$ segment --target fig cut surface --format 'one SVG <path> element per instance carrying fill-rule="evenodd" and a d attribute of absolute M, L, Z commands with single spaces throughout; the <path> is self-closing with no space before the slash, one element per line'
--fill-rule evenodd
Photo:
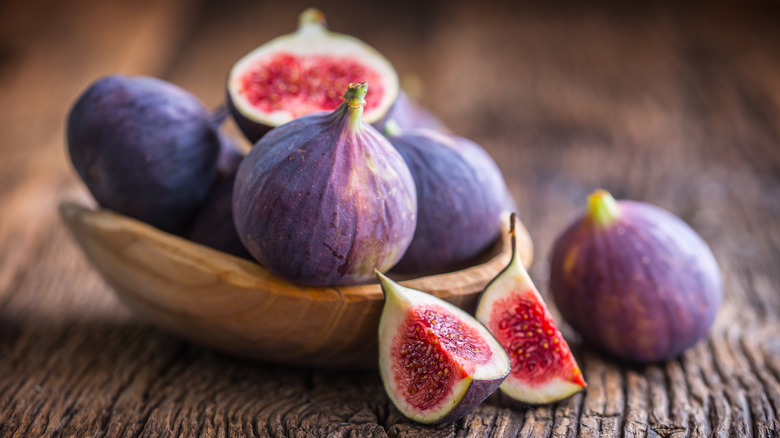
<path fill-rule="evenodd" d="M 434 296 L 402 286 L 377 272 L 386 298 L 379 326 L 380 372 L 387 392 L 396 407 L 408 418 L 421 423 L 438 423 L 456 420 L 464 416 L 497 389 L 510 370 L 509 358 L 487 329 L 466 312 Z"/>
<path fill-rule="evenodd" d="M 517 401 L 530 404 L 544 404 L 559 401 L 580 391 L 586 387 L 582 373 L 568 345 L 554 321 L 539 292 L 513 248 L 513 256 L 508 266 L 488 285 L 480 298 L 475 317 L 487 326 L 509 355 L 512 368 L 510 374 L 500 387 L 501 391 Z M 515 247 L 514 230 L 516 215 L 512 214 L 510 229 Z"/>

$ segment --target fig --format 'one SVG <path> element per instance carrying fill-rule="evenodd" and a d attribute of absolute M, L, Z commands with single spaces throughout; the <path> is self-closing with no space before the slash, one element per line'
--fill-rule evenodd
<path fill-rule="evenodd" d="M 90 85 L 80 96 L 70 110 L 67 122 L 67 139 L 69 154 L 75 169 L 99 204 L 115 211 L 140 220 L 167 231 L 176 231 L 189 219 L 208 194 L 217 174 L 216 164 L 220 146 L 216 130 L 208 112 L 194 96 L 173 84 L 152 77 L 112 75 L 101 78 Z"/>
<path fill-rule="evenodd" d="M 491 245 L 498 237 L 501 226 L 501 214 L 508 206 L 509 193 L 500 170 L 486 151 L 477 144 L 465 138 L 452 134 L 430 129 L 416 129 L 389 136 L 391 142 L 401 155 L 412 173 L 416 186 L 418 205 L 417 227 L 409 248 L 394 269 L 398 272 L 410 274 L 429 274 L 453 269 L 469 261 Z"/>
<path fill-rule="evenodd" d="M 387 127 L 390 122 L 397 124 L 397 126 L 392 128 L 390 132 L 401 130 L 405 131 L 419 128 L 434 129 L 445 131 L 450 131 L 448 127 L 437 117 L 424 107 L 418 103 L 410 99 L 404 91 L 400 89 L 397 99 L 385 116 L 373 125 L 381 132 L 387 133 Z"/>
<path fill-rule="evenodd" d="M 232 195 L 237 169 L 245 154 L 240 151 L 240 147 L 232 137 L 220 130 L 219 135 L 221 146 L 217 164 L 219 175 L 212 190 L 195 215 L 186 238 L 193 241 L 241 258 L 253 259 L 239 238 L 234 223 L 232 211 Z"/>
<path fill-rule="evenodd" d="M 510 371 L 510 362 L 506 353 L 487 329 L 470 315 L 456 306 L 429 294 L 403 286 L 378 273 L 385 300 L 379 324 L 379 360 L 380 374 L 387 394 L 399 411 L 408 418 L 421 423 L 440 423 L 458 420 L 467 414 L 497 389 Z"/>
<path fill-rule="evenodd" d="M 513 212 L 510 216 L 510 230 L 512 241 L 512 255 L 509 265 L 488 284 L 480 297 L 475 315 L 491 332 L 509 355 L 511 362 L 511 372 L 500 387 L 501 391 L 513 399 L 527 404 L 546 404 L 564 399 L 584 389 L 586 385 L 580 369 L 566 341 L 557 327 L 543 299 L 522 263 L 517 246 L 516 227 L 517 217 Z"/>
<path fill-rule="evenodd" d="M 650 204 L 626 200 L 616 201 L 607 191 L 597 190 L 589 196 L 585 213 L 574 221 L 554 243 L 551 262 L 550 290 L 557 306 L 568 323 L 581 334 L 585 340 L 618 358 L 637 363 L 659 362 L 676 357 L 685 349 L 707 336 L 723 297 L 722 279 L 717 263 L 708 246 L 692 228 L 670 212 Z"/>
<path fill-rule="evenodd" d="M 247 54 L 235 63 L 227 79 L 227 101 L 236 122 L 250 141 L 254 143 L 273 127 L 279 126 L 305 114 L 321 111 L 332 111 L 341 104 L 341 94 L 349 83 L 371 82 L 371 92 L 366 98 L 364 120 L 368 123 L 376 122 L 385 115 L 396 100 L 399 90 L 399 80 L 396 72 L 388 60 L 376 50 L 354 37 L 332 32 L 326 28 L 324 13 L 311 7 L 300 14 L 298 31 L 272 39 Z"/>
<path fill-rule="evenodd" d="M 261 264 L 276 274 L 299 284 L 321 286 L 359 283 L 372 279 L 374 270 L 387 271 L 398 261 L 411 242 L 416 222 L 417 208 L 414 181 L 402 157 L 378 131 L 361 119 L 368 84 L 350 84 L 343 103 L 335 111 L 315 113 L 300 117 L 269 132 L 249 152 L 239 167 L 234 189 L 233 206 L 235 224 L 243 244 Z"/>

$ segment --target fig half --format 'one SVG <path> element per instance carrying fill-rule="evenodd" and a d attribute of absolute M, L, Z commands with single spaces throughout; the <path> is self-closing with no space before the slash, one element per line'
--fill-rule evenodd
<path fill-rule="evenodd" d="M 528 404 L 544 404 L 562 400 L 580 391 L 586 387 L 581 371 L 567 343 L 558 329 L 540 294 L 530 277 L 518 255 L 515 231 L 517 216 L 513 213 L 510 218 L 513 253 L 509 265 L 488 284 L 480 299 L 476 312 L 476 319 L 485 324 L 508 353 L 511 360 L 512 371 L 499 389 L 511 398 Z"/>
<path fill-rule="evenodd" d="M 386 392 L 399 411 L 410 419 L 422 423 L 438 423 L 454 421 L 464 416 L 496 390 L 509 373 L 510 363 L 506 353 L 486 328 L 465 311 L 432 295 L 402 286 L 377 272 L 386 299 L 379 324 L 379 368 Z"/>
<path fill-rule="evenodd" d="M 367 95 L 364 119 L 367 123 L 377 122 L 387 113 L 396 100 L 399 92 L 399 82 L 397 74 L 388 60 L 376 50 L 354 37 L 332 32 L 326 28 L 324 15 L 321 11 L 311 8 L 301 13 L 297 32 L 272 39 L 247 54 L 234 64 L 227 79 L 227 101 L 237 123 L 249 140 L 254 143 L 273 127 L 279 126 L 303 115 L 319 111 L 332 111 L 341 104 L 341 95 L 350 83 L 367 82 L 371 84 L 371 93 Z"/>
<path fill-rule="evenodd" d="M 672 213 L 650 204 L 623 200 L 618 202 L 605 190 L 597 190 L 588 198 L 587 209 L 555 242 L 552 257 L 550 290 L 562 315 L 586 340 L 617 357 L 636 363 L 658 362 L 675 357 L 688 347 L 707 336 L 723 297 L 721 274 L 711 250 L 693 229 Z"/>

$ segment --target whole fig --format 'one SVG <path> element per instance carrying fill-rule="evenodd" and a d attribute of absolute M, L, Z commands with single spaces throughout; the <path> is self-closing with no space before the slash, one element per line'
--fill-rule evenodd
<path fill-rule="evenodd" d="M 500 170 L 494 161 L 484 149 L 468 139 L 433 129 L 416 129 L 389 136 L 390 141 L 399 152 L 410 169 L 416 185 L 418 205 L 417 227 L 410 247 L 394 269 L 399 272 L 411 274 L 426 274 L 443 271 L 468 261 L 490 246 L 499 235 L 501 224 L 501 213 L 512 206 L 508 202 L 510 196 Z"/>
<path fill-rule="evenodd" d="M 312 285 L 333 285 L 357 283 L 372 279 L 374 270 L 387 271 L 398 261 L 411 242 L 416 222 L 417 210 L 414 182 L 404 160 L 385 138 L 361 119 L 367 83 L 350 84 L 343 103 L 334 111 L 316 113 L 301 117 L 270 131 L 250 151 L 239 167 L 234 189 L 233 208 L 236 227 L 243 244 L 257 260 L 274 273 L 301 284 Z"/>
<path fill-rule="evenodd" d="M 151 224 L 163 230 L 172 231 L 182 226 L 205 199 L 217 174 L 217 157 L 220 147 L 215 127 L 212 123 L 208 112 L 194 96 L 173 84 L 155 78 L 112 75 L 97 80 L 80 96 L 70 111 L 67 123 L 67 140 L 70 157 L 77 172 L 100 205 Z"/>
<path fill-rule="evenodd" d="M 662 361 L 676 357 L 685 349 L 707 336 L 723 297 L 721 274 L 711 251 L 699 235 L 684 222 L 669 212 L 650 204 L 630 201 L 617 201 L 606 191 L 598 190 L 589 196 L 586 213 L 573 222 L 554 244 L 551 263 L 550 290 L 563 317 L 588 341 L 616 356 L 632 362 L 643 363 Z"/>

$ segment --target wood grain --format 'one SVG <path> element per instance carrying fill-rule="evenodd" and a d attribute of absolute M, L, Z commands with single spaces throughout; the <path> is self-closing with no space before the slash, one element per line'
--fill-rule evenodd
<path fill-rule="evenodd" d="M 566 3 L 400 1 L 357 5 L 328 0 L 320 4 L 332 29 L 357 35 L 384 53 L 409 83 L 422 82 L 419 99 L 459 133 L 482 144 L 502 167 L 537 250 L 530 272 L 543 294 L 547 291 L 549 250 L 555 237 L 583 208 L 586 194 L 601 186 L 617 196 L 658 204 L 683 218 L 710 244 L 724 274 L 726 298 L 710 337 L 671 362 L 628 367 L 583 344 L 547 300 L 589 383 L 587 391 L 551 406 L 524 407 L 496 393 L 460 422 L 430 427 L 407 422 L 388 402 L 376 371 L 337 371 L 320 368 L 297 368 L 233 357 L 196 345 L 147 323 L 121 304 L 81 253 L 55 211 L 61 198 L 90 201 L 67 161 L 63 140 L 63 120 L 73 98 L 98 75 L 117 72 L 160 76 L 194 91 L 210 108 L 220 105 L 229 64 L 259 43 L 293 29 L 296 15 L 311 4 L 250 1 L 146 1 L 44 0 L 0 3 L 0 206 L 0 437 L 158 437 L 167 436 L 304 437 L 447 437 L 626 436 L 655 437 L 742 436 L 775 437 L 780 433 L 780 152 L 780 8 L 775 2 L 730 2 L 629 4 L 614 2 Z"/>
<path fill-rule="evenodd" d="M 86 257 L 127 306 L 150 321 L 194 342 L 241 356 L 294 365 L 333 368 L 376 368 L 378 326 L 385 298 L 378 282 L 350 286 L 308 287 L 295 284 L 274 275 L 256 263 L 208 248 L 108 210 L 94 209 L 64 201 L 60 206 L 61 215 Z M 501 237 L 490 250 L 468 267 L 450 272 L 404 280 L 401 284 L 414 289 L 423 290 L 473 313 L 480 293 L 508 264 L 513 249 L 507 212 Z M 515 221 L 516 253 L 526 266 L 530 265 L 533 249 L 527 230 Z"/>

